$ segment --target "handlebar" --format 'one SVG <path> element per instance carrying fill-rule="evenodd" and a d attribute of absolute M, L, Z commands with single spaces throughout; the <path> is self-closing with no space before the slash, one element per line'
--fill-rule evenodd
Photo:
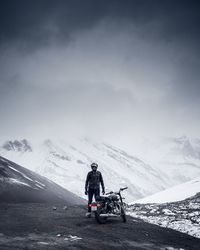
<path fill-rule="evenodd" d="M 120 192 L 121 191 L 128 189 L 128 187 L 123 187 L 125 188 L 120 188 Z"/>
<path fill-rule="evenodd" d="M 113 194 L 113 193 L 118 194 L 122 191 L 128 189 L 128 187 L 123 187 L 125 188 L 120 188 L 119 192 L 115 192 L 111 191 L 107 193 L 106 194 L 106 195 Z"/>
<path fill-rule="evenodd" d="M 107 193 L 106 194 L 106 195 L 113 194 L 115 192 L 111 191 Z"/>

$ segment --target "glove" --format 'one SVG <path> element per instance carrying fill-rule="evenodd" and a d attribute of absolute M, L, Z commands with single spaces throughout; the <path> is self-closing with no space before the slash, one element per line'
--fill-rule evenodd
<path fill-rule="evenodd" d="M 85 191 L 85 195 L 88 195 L 88 191 L 86 189 Z"/>
<path fill-rule="evenodd" d="M 105 194 L 105 190 L 102 190 L 102 194 L 104 195 Z"/>

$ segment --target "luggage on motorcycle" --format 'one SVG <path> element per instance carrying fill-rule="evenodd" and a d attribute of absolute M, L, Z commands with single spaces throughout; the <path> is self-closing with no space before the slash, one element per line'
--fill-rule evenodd
<path fill-rule="evenodd" d="M 109 198 L 113 201 L 119 201 L 119 197 L 116 195 L 110 195 Z"/>

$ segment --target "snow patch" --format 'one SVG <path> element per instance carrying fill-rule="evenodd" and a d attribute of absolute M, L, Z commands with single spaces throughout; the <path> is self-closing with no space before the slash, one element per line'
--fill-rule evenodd
<path fill-rule="evenodd" d="M 64 240 L 69 241 L 75 241 L 83 239 L 81 237 L 69 235 L 68 237 L 64 238 Z"/>
<path fill-rule="evenodd" d="M 35 180 L 35 183 L 37 183 L 42 186 L 45 187 L 45 184 L 44 184 L 40 182 Z"/>
<path fill-rule="evenodd" d="M 169 203 L 159 204 L 133 204 L 128 206 L 127 210 L 127 214 L 133 217 L 142 219 L 146 222 L 173 229 L 181 232 L 186 233 L 195 237 L 200 238 L 200 194 L 198 194 L 183 201 Z"/>
<path fill-rule="evenodd" d="M 32 188 L 29 184 L 25 183 L 14 178 L 8 178 L 8 181 L 13 184 L 15 184 L 27 186 Z"/>
<path fill-rule="evenodd" d="M 38 242 L 38 244 L 43 245 L 49 245 L 49 243 L 47 242 Z"/>
<path fill-rule="evenodd" d="M 38 188 L 43 189 L 44 189 L 44 187 L 38 184 L 35 184 Z"/>
<path fill-rule="evenodd" d="M 129 204 L 139 203 L 141 204 L 154 203 L 159 203 L 174 202 L 183 200 L 196 194 L 200 191 L 200 177 L 198 177 L 198 178 L 170 188 L 160 192 L 153 194 L 155 195 L 148 196 L 142 199 L 137 200 Z"/>
<path fill-rule="evenodd" d="M 22 176 L 28 180 L 33 182 L 33 180 L 23 173 L 10 166 L 8 166 L 8 167 L 16 172 L 17 172 L 22 175 Z"/>

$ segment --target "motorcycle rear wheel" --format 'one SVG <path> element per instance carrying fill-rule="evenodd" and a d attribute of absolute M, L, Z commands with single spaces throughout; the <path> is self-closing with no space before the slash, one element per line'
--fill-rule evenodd
<path fill-rule="evenodd" d="M 102 208 L 98 208 L 96 212 L 95 213 L 95 217 L 96 221 L 100 224 L 105 224 L 107 220 L 107 218 L 106 217 L 102 217 L 99 215 L 105 213 L 105 212 Z"/>

